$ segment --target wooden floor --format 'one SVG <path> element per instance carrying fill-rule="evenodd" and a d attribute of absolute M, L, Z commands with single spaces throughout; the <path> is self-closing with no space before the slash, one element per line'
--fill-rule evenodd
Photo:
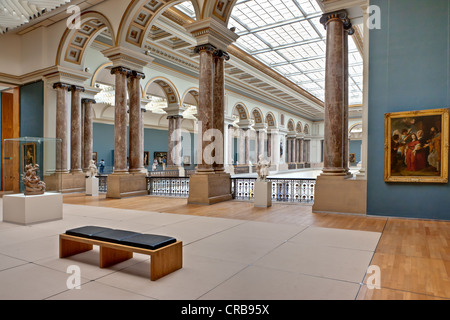
<path fill-rule="evenodd" d="M 371 263 L 380 267 L 381 275 L 381 289 L 368 289 L 365 284 L 360 291 L 357 299 L 366 300 L 413 300 L 450 299 L 450 222 L 425 220 L 372 217 L 353 215 L 313 213 L 311 205 L 281 204 L 275 204 L 270 208 L 255 208 L 252 202 L 230 201 L 208 206 L 194 205 L 188 204 L 186 199 L 154 197 L 148 196 L 123 199 L 108 199 L 103 195 L 96 197 L 88 197 L 83 194 L 69 194 L 64 196 L 64 203 L 71 204 L 97 206 L 179 214 L 196 215 L 277 223 L 295 224 L 331 228 L 380 232 L 382 234 Z"/>

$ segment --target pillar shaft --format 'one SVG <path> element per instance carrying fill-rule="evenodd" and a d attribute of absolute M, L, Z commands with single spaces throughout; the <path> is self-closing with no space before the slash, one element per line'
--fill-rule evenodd
<path fill-rule="evenodd" d="M 111 74 L 115 74 L 115 104 L 114 139 L 114 143 L 115 147 L 114 152 L 114 174 L 124 174 L 128 172 L 127 165 L 127 76 L 130 70 L 122 67 L 116 67 L 111 70 Z"/>
<path fill-rule="evenodd" d="M 93 106 L 96 102 L 92 99 L 82 99 L 82 104 L 84 107 L 84 133 L 83 138 L 84 152 L 84 156 L 83 171 L 87 171 L 90 164 L 90 160 L 92 160 L 93 146 Z"/>
<path fill-rule="evenodd" d="M 346 141 L 348 122 L 348 68 L 347 55 L 348 47 L 347 36 L 352 27 L 345 11 L 341 12 L 326 14 L 321 18 L 321 23 L 325 25 L 327 32 L 326 65 L 325 90 L 325 115 L 324 150 L 324 167 L 322 175 L 329 175 L 346 176 L 348 172 L 347 160 L 348 156 L 348 142 Z M 308 161 L 309 154 L 306 149 L 305 156 L 305 161 Z M 310 144 L 305 143 L 306 147 Z"/>
<path fill-rule="evenodd" d="M 85 89 L 78 86 L 71 86 L 70 90 L 72 94 L 71 97 L 71 168 L 71 172 L 82 172 L 82 165 L 81 161 L 82 157 L 82 123 L 81 100 L 80 93 Z"/>
<path fill-rule="evenodd" d="M 200 56 L 199 85 L 199 103 L 197 111 L 197 118 L 199 122 L 199 148 L 202 148 L 202 157 L 198 161 L 198 173 L 210 173 L 214 172 L 213 166 L 207 159 L 210 155 L 204 155 L 205 150 L 211 142 L 203 140 L 203 136 L 209 129 L 213 128 L 213 120 L 214 112 L 213 105 L 214 91 L 213 87 L 214 75 L 214 54 L 215 48 L 210 45 L 196 47 L 196 52 L 198 52 Z"/>
<path fill-rule="evenodd" d="M 62 83 L 56 83 L 52 86 L 56 91 L 57 98 L 56 107 L 56 138 L 62 140 L 58 152 L 61 157 L 61 161 L 56 163 L 56 170 L 60 172 L 68 172 L 67 149 L 68 145 L 67 126 L 67 115 L 68 109 L 66 101 L 66 92 L 69 87 L 69 85 Z"/>
<path fill-rule="evenodd" d="M 221 50 L 216 50 L 214 53 L 214 60 L 213 58 L 214 68 L 213 93 L 213 108 L 214 112 L 213 123 L 213 127 L 215 130 L 215 161 L 213 165 L 214 171 L 218 173 L 224 172 L 224 148 L 225 138 L 224 134 L 225 114 L 224 107 L 225 109 L 225 89 L 224 66 L 225 60 L 229 60 L 228 54 Z"/>
<path fill-rule="evenodd" d="M 132 71 L 129 73 L 128 84 L 128 88 L 130 105 L 129 110 L 129 172 L 141 172 L 143 168 L 143 158 L 142 143 L 143 139 L 142 128 L 141 103 L 141 99 L 140 80 L 145 78 L 145 74 L 136 71 Z"/>

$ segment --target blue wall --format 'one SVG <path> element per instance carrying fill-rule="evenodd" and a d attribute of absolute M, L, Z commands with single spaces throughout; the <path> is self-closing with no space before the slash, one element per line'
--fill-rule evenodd
<path fill-rule="evenodd" d="M 20 89 L 20 137 L 43 137 L 43 81 L 33 83 L 24 85 Z"/>
<path fill-rule="evenodd" d="M 449 59 L 450 47 L 449 37 L 450 33 L 450 0 L 372 0 L 371 4 L 381 7 L 381 30 L 371 30 L 370 36 L 369 107 L 368 150 L 368 181 L 367 214 L 374 215 L 442 219 L 450 220 L 450 184 L 384 183 L 384 114 L 391 112 L 445 108 L 450 107 L 450 63 Z"/>

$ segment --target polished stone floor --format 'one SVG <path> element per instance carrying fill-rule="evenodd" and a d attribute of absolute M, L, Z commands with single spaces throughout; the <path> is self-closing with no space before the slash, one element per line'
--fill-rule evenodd
<path fill-rule="evenodd" d="M 352 300 L 357 298 L 381 234 L 377 232 L 360 231 L 220 218 L 69 204 L 64 204 L 64 216 L 63 220 L 23 226 L 0 222 L 0 299 L 89 299 L 124 300 L 128 299 L 187 300 L 249 300 L 348 299 Z M 68 229 L 84 225 L 96 225 L 171 236 L 183 241 L 183 268 L 157 281 L 149 281 L 150 260 L 148 256 L 137 254 L 132 259 L 104 269 L 98 268 L 98 249 L 63 259 L 58 258 L 58 235 Z M 78 266 L 81 273 L 81 289 L 68 289 L 70 266 Z"/>

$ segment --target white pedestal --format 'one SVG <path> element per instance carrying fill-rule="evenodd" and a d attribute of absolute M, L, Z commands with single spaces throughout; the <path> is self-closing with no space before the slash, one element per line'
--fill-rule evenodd
<path fill-rule="evenodd" d="M 271 207 L 272 205 L 272 184 L 271 182 L 263 181 L 256 181 L 254 187 L 254 206 L 257 207 Z"/>
<path fill-rule="evenodd" d="M 93 196 L 98 196 L 99 194 L 99 179 L 95 177 L 88 177 L 90 178 L 86 178 L 86 195 Z"/>
<path fill-rule="evenodd" d="M 42 195 L 37 195 L 25 196 L 24 194 L 4 195 L 3 198 L 3 221 L 6 222 L 24 225 L 62 219 L 63 215 L 63 196 L 59 193 L 46 193 Z"/>

